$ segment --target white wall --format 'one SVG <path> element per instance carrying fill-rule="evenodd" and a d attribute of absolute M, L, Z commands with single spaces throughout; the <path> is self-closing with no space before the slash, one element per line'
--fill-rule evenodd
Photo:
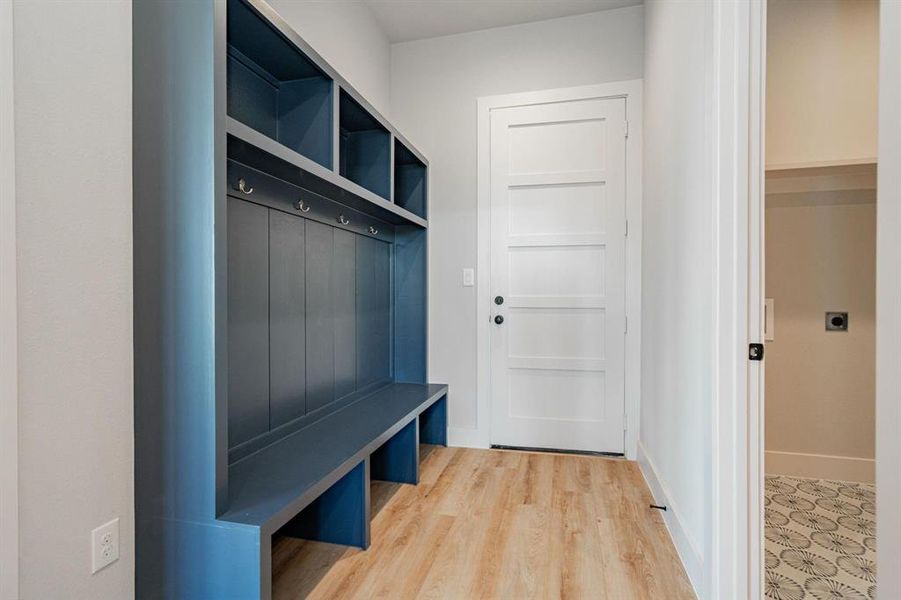
<path fill-rule="evenodd" d="M 268 0 L 269 4 L 327 61 L 383 115 L 390 118 L 390 85 L 391 55 L 389 41 L 369 8 L 359 0 Z"/>
<path fill-rule="evenodd" d="M 714 276 L 715 234 L 712 192 L 709 107 L 712 28 L 711 3 L 651 1 L 645 4 L 643 219 L 642 244 L 642 398 L 639 460 L 658 501 L 670 507 L 664 516 L 695 589 L 701 589 L 704 567 L 710 560 L 706 549 L 711 519 L 711 420 L 714 392 Z"/>
<path fill-rule="evenodd" d="M 794 0 L 770 0 L 767 5 L 767 61 L 766 158 L 768 166 L 870 159 L 876 157 L 877 103 L 879 48 L 879 0 L 818 0 L 814 2 L 801 2 Z"/>
<path fill-rule="evenodd" d="M 128 598 L 134 594 L 133 486 L 131 98 L 131 4 L 127 2 L 56 2 L 21 0 L 14 5 L 17 226 L 18 243 L 20 576 L 21 598 Z M 120 517 L 120 561 L 91 576 L 90 530 L 115 517 Z"/>
<path fill-rule="evenodd" d="M 477 266 L 477 97 L 641 78 L 642 71 L 642 10 L 640 6 L 393 45 L 391 93 L 393 121 L 430 159 L 429 358 L 430 379 L 450 384 L 449 426 L 455 431 L 471 432 L 477 427 L 476 334 L 476 287 L 462 287 L 462 268 Z"/>
<path fill-rule="evenodd" d="M 901 387 L 901 238 L 898 234 L 901 229 L 901 114 L 898 108 L 901 104 L 901 2 L 884 2 L 881 7 L 879 101 L 879 160 L 877 210 L 879 217 L 877 228 L 877 363 L 876 371 L 877 407 L 877 504 L 888 509 L 880 511 L 878 518 L 877 558 L 880 590 L 901 591 L 901 512 L 892 509 L 901 503 L 901 414 L 901 404 L 898 400 Z"/>

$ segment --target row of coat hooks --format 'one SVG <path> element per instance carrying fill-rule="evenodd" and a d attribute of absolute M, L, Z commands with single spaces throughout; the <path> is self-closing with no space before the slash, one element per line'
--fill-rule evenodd
<path fill-rule="evenodd" d="M 236 187 L 241 193 L 248 196 L 254 193 L 254 188 L 248 185 L 247 181 L 243 178 L 239 178 Z M 312 208 L 309 203 L 302 199 L 298 199 L 293 205 L 295 209 L 303 213 L 308 213 Z M 344 226 L 349 226 L 351 222 L 344 214 L 339 214 L 336 219 L 338 223 Z M 380 232 L 375 226 L 368 226 L 368 232 L 372 235 L 376 235 Z"/>

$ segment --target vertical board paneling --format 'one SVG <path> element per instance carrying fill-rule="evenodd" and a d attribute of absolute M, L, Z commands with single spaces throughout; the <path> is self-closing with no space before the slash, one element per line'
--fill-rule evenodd
<path fill-rule="evenodd" d="M 335 397 L 335 338 L 334 303 L 332 298 L 334 265 L 334 228 L 312 221 L 306 221 L 305 249 L 306 263 L 305 275 L 306 287 L 306 347 L 307 413 L 322 407 L 333 401 Z"/>
<path fill-rule="evenodd" d="M 305 267 L 304 220 L 275 210 L 269 210 L 269 272 L 270 372 L 270 428 L 274 428 L 303 416 L 306 411 L 305 395 L 306 389 L 305 330 Z"/>
<path fill-rule="evenodd" d="M 228 402 L 229 446 L 235 446 L 267 431 L 269 427 L 269 326 L 268 283 L 269 222 L 267 209 L 244 201 L 228 198 Z"/>
<path fill-rule="evenodd" d="M 334 239 L 333 299 L 335 325 L 335 397 L 340 398 L 355 391 L 356 387 L 356 321 L 355 290 L 356 234 L 335 228 Z"/>
<path fill-rule="evenodd" d="M 377 381 L 387 379 L 391 377 L 390 336 L 391 311 L 390 284 L 390 245 L 374 239 L 358 236 L 356 247 L 356 287 L 357 341 L 356 345 L 357 361 L 357 387 L 361 388 Z"/>

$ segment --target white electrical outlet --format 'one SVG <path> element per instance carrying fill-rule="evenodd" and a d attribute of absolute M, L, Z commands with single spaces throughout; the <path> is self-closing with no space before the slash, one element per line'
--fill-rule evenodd
<path fill-rule="evenodd" d="M 470 268 L 463 268 L 463 286 L 468 287 L 474 286 L 474 269 Z"/>
<path fill-rule="evenodd" d="M 92 573 L 95 573 L 119 559 L 119 519 L 116 518 L 111 521 L 94 529 L 91 533 L 92 549 Z"/>

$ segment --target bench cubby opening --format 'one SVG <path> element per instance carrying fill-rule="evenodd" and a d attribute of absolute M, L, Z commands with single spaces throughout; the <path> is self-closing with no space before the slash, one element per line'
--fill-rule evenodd
<path fill-rule="evenodd" d="M 359 463 L 283 526 L 275 534 L 366 549 L 370 544 L 370 462 L 367 457 Z"/>
<path fill-rule="evenodd" d="M 227 32 L 227 114 L 244 124 L 327 168 L 333 168 L 333 95 L 335 86 L 333 80 L 248 5 L 240 0 L 229 0 L 228 5 Z"/>
<path fill-rule="evenodd" d="M 445 396 L 433 404 L 419 415 L 419 443 L 423 444 L 447 446 L 447 398 Z"/>
<path fill-rule="evenodd" d="M 339 113 L 339 171 L 342 176 L 383 198 L 390 199 L 391 158 L 391 135 L 383 125 L 354 99 L 347 91 L 342 89 L 340 94 Z"/>
<path fill-rule="evenodd" d="M 394 155 L 394 202 L 399 206 L 422 218 L 427 218 L 427 167 L 418 157 L 399 140 L 395 138 Z"/>
<path fill-rule="evenodd" d="M 419 419 L 413 419 L 397 433 L 376 450 L 371 457 L 371 479 L 400 483 L 418 484 L 419 480 Z"/>

